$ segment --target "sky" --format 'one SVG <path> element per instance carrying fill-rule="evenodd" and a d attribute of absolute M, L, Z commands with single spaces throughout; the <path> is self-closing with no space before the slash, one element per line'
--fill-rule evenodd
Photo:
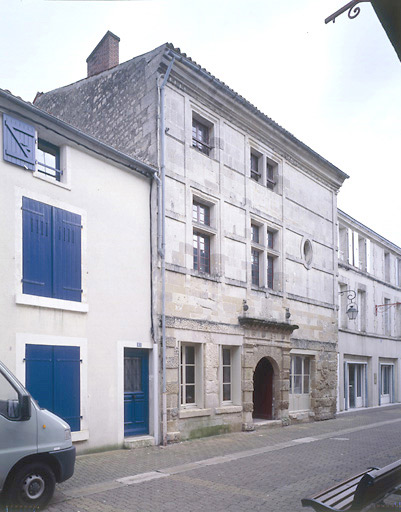
<path fill-rule="evenodd" d="M 370 4 L 360 3 L 360 15 L 351 21 L 345 12 L 333 23 L 325 25 L 324 19 L 346 4 L 346 0 L 140 0 L 0 0 L 1 13 L 0 22 L 0 86 L 27 101 L 33 101 L 37 91 L 45 92 L 86 77 L 86 59 L 108 29 L 120 38 L 120 63 L 146 52 L 166 42 L 170 42 L 311 148 L 350 176 L 338 194 L 338 206 L 345 212 L 397 245 L 401 247 L 401 157 L 401 64 Z"/>

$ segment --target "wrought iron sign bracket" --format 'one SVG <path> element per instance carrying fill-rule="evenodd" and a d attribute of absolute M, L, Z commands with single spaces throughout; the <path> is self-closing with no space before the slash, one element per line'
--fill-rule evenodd
<path fill-rule="evenodd" d="M 375 315 L 377 316 L 379 308 L 383 308 L 383 312 L 391 308 L 389 307 L 396 306 L 401 306 L 401 302 L 396 302 L 394 303 L 390 303 L 378 305 L 375 305 Z"/>
<path fill-rule="evenodd" d="M 326 24 L 332 21 L 335 23 L 336 18 L 348 10 L 348 16 L 351 20 L 355 18 L 359 15 L 360 11 L 360 7 L 356 5 L 363 2 L 368 2 L 371 0 L 353 0 L 345 5 L 340 9 L 325 19 L 325 24 Z"/>

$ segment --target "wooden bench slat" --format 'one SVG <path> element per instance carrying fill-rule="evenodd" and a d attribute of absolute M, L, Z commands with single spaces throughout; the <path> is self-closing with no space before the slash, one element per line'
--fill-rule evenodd
<path fill-rule="evenodd" d="M 321 501 L 326 505 L 328 505 L 337 508 L 343 509 L 353 501 L 356 488 L 357 488 L 357 484 L 343 491 L 343 492 L 334 496 L 327 500 Z"/>
<path fill-rule="evenodd" d="M 314 496 L 313 495 L 313 499 L 319 500 L 323 498 L 324 499 L 329 498 L 339 492 L 341 492 L 347 488 L 351 485 L 358 484 L 361 479 L 368 471 L 367 470 L 351 477 L 347 480 L 341 482 L 336 486 L 328 489 Z"/>

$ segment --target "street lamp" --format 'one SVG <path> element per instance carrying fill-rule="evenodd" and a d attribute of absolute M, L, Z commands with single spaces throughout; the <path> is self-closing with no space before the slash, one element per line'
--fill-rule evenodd
<path fill-rule="evenodd" d="M 340 295 L 345 294 L 347 294 L 347 298 L 349 301 L 347 308 L 346 313 L 350 321 L 351 320 L 355 320 L 358 314 L 358 310 L 357 306 L 354 301 L 356 297 L 356 292 L 353 290 L 346 290 L 339 292 Z"/>

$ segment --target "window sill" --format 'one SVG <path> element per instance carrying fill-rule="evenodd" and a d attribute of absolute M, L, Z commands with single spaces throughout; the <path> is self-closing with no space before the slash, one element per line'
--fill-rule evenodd
<path fill-rule="evenodd" d="M 89 439 L 89 430 L 80 430 L 82 431 L 71 432 L 72 442 L 76 442 L 85 441 Z"/>
<path fill-rule="evenodd" d="M 38 296 L 19 293 L 16 296 L 16 303 L 23 305 L 46 308 L 62 310 L 86 313 L 88 312 L 89 308 L 88 304 L 80 302 L 71 301 Z"/>
<path fill-rule="evenodd" d="M 71 190 L 71 188 L 68 184 L 60 182 L 55 179 L 51 177 L 46 176 L 46 175 L 41 173 L 38 171 L 34 171 L 32 176 L 41 180 L 56 186 L 69 190 Z"/>
<path fill-rule="evenodd" d="M 216 408 L 215 409 L 215 414 L 226 414 L 241 413 L 243 410 L 242 406 L 234 405 L 223 405 L 223 406 Z"/>
<path fill-rule="evenodd" d="M 179 414 L 179 418 L 182 419 L 194 417 L 210 416 L 211 414 L 211 409 L 180 409 Z"/>

